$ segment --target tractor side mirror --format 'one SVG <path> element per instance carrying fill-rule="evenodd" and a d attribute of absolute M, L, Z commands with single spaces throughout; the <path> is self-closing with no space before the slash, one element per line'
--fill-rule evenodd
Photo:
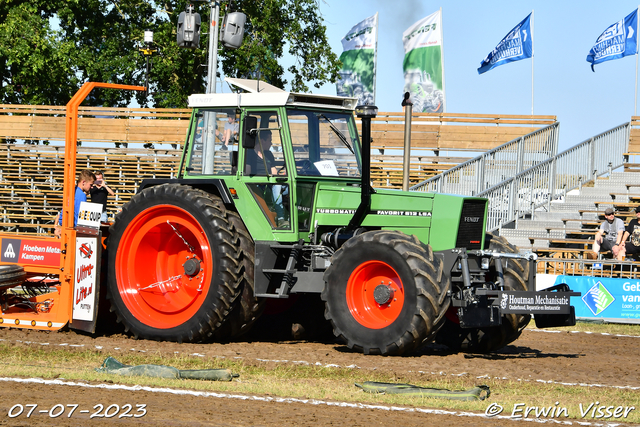
<path fill-rule="evenodd" d="M 242 147 L 246 149 L 253 149 L 255 146 L 257 131 L 257 116 L 246 116 L 243 122 L 243 134 Z"/>

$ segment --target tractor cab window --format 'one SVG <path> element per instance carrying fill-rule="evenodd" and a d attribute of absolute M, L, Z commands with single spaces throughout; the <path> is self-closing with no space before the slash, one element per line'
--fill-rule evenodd
<path fill-rule="evenodd" d="M 248 114 L 257 118 L 257 127 L 255 145 L 253 149 L 245 149 L 245 162 L 244 169 L 245 175 L 254 176 L 283 176 L 287 175 L 277 114 L 274 112 L 260 112 Z"/>
<path fill-rule="evenodd" d="M 264 182 L 247 184 L 249 188 L 272 228 L 279 230 L 291 230 L 290 222 L 289 185 L 285 183 L 287 172 L 282 144 L 280 129 L 280 123 L 276 112 L 272 111 L 247 113 L 257 119 L 256 139 L 254 147 L 244 149 L 244 175 L 251 177 L 265 177 Z M 268 177 L 275 178 L 277 183 L 270 181 Z M 244 133 L 250 129 L 244 129 Z"/>
<path fill-rule="evenodd" d="M 232 162 L 233 157 L 237 160 L 239 124 L 235 109 L 201 109 L 196 114 L 195 128 L 192 132 L 190 141 L 191 149 L 188 164 L 188 171 L 190 175 L 229 175 L 235 173 L 232 167 L 237 162 Z"/>
<path fill-rule="evenodd" d="M 306 176 L 360 177 L 359 141 L 356 126 L 352 115 L 348 113 L 335 113 L 299 110 L 288 110 L 287 116 L 291 135 L 297 174 Z"/>

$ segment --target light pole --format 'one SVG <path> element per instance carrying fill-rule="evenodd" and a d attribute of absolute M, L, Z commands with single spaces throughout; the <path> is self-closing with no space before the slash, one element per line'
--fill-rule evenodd
<path fill-rule="evenodd" d="M 213 0 L 210 4 L 210 30 L 209 45 L 208 68 L 208 72 L 207 93 L 216 93 L 217 69 L 218 32 L 217 28 L 219 19 L 220 5 L 219 1 Z"/>
<path fill-rule="evenodd" d="M 157 49 L 152 49 L 153 41 L 153 31 L 145 30 L 144 35 L 144 39 L 145 47 L 139 49 L 139 50 L 146 60 L 145 86 L 148 94 L 149 92 L 149 81 L 150 63 L 150 59 L 156 52 L 157 54 Z"/>

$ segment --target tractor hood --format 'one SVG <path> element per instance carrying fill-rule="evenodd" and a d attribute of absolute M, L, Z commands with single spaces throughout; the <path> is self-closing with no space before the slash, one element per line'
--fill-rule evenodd
<path fill-rule="evenodd" d="M 442 250 L 457 247 L 466 247 L 470 249 L 478 249 L 483 245 L 486 220 L 487 199 L 444 194 L 378 189 L 371 197 L 371 205 L 370 210 L 362 222 L 362 226 L 369 228 L 391 229 L 417 235 L 424 242 L 429 242 L 434 250 Z M 345 227 L 354 215 L 360 203 L 360 187 L 356 185 L 349 185 L 342 183 L 320 183 L 318 187 L 314 212 L 314 220 L 320 226 L 332 226 Z"/>

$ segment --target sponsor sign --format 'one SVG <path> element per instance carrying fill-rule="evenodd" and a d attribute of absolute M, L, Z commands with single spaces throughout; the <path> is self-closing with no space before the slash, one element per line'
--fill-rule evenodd
<path fill-rule="evenodd" d="M 549 279 L 555 278 L 555 280 L 545 280 L 545 286 L 551 286 L 562 283 L 568 284 L 572 291 L 581 292 L 582 298 L 573 297 L 572 302 L 575 307 L 577 319 L 605 319 L 609 321 L 618 321 L 622 323 L 640 323 L 640 280 L 624 278 L 611 278 L 580 276 L 560 276 L 550 276 Z"/>
<path fill-rule="evenodd" d="M 76 240 L 76 246 L 74 278 L 73 305 L 73 310 L 72 319 L 76 320 L 93 321 L 95 309 L 97 273 L 97 248 L 98 240 L 95 238 L 77 237 Z"/>
<path fill-rule="evenodd" d="M 537 292 L 535 293 L 523 291 L 506 291 L 501 293 L 500 298 L 496 299 L 493 305 L 499 305 L 502 313 L 531 314 L 570 314 L 570 297 L 557 292 Z"/>
<path fill-rule="evenodd" d="M 411 25 L 403 34 L 403 41 L 404 53 L 403 68 L 405 83 L 403 92 L 410 92 L 410 98 L 413 103 L 413 112 L 444 112 L 445 108 L 444 75 L 444 68 L 442 48 L 442 15 L 440 10 Z"/>
<path fill-rule="evenodd" d="M 343 52 L 339 58 L 343 65 L 339 73 L 340 77 L 336 84 L 337 96 L 357 97 L 359 105 L 369 104 L 373 105 L 375 101 L 375 70 L 377 35 L 377 21 L 378 13 L 362 21 L 353 27 L 342 40 Z"/>
<path fill-rule="evenodd" d="M 27 239 L 2 238 L 0 249 L 0 261 L 10 263 L 14 263 L 23 265 L 50 266 L 56 267 L 60 265 L 60 241 L 47 241 Z"/>
<path fill-rule="evenodd" d="M 102 210 L 102 204 L 91 203 L 87 202 L 81 202 L 78 217 L 77 225 L 96 228 L 100 228 L 100 222 Z"/>

